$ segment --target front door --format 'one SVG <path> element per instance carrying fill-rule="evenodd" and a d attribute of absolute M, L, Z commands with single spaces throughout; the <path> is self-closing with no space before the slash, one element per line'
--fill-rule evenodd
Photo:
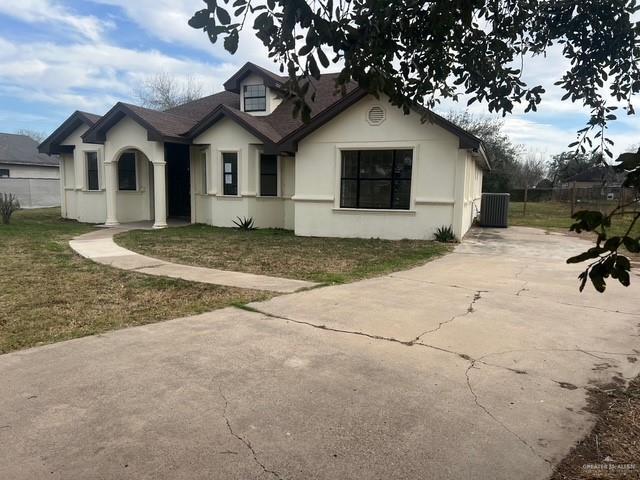
<path fill-rule="evenodd" d="M 182 218 L 190 219 L 191 213 L 190 188 L 190 157 L 189 146 L 181 144 L 165 143 L 165 160 L 167 164 L 167 190 L 168 216 Z"/>

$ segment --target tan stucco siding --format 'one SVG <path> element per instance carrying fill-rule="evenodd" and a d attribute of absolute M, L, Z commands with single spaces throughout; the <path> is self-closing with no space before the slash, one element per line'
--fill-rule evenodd
<path fill-rule="evenodd" d="M 454 206 L 458 189 L 465 187 L 456 183 L 458 170 L 464 175 L 466 152 L 458 149 L 459 141 L 457 137 L 434 124 L 421 122 L 418 113 L 404 115 L 401 110 L 388 104 L 385 99 L 377 100 L 372 97 L 367 97 L 300 142 L 296 156 L 295 187 L 295 230 L 298 235 L 315 236 L 375 237 L 394 239 L 407 238 L 431 239 L 438 226 L 455 224 Z M 380 211 L 340 209 L 339 187 L 340 181 L 341 150 L 346 149 L 413 149 L 413 160 L 410 210 Z M 367 121 L 367 113 L 373 105 L 380 105 L 385 111 L 385 122 L 373 127 Z M 462 222 L 458 220 L 459 230 L 463 228 Z"/>
<path fill-rule="evenodd" d="M 285 200 L 282 196 L 261 198 L 259 188 L 259 160 L 262 149 L 261 141 L 231 120 L 222 119 L 194 140 L 194 144 L 207 145 L 207 161 L 208 193 L 197 192 L 193 204 L 196 210 L 193 216 L 196 222 L 226 227 L 234 227 L 233 221 L 238 217 L 252 217 L 259 228 L 285 228 Z M 235 151 L 238 155 L 238 196 L 223 196 L 222 153 Z M 285 178 L 292 179 L 290 162 L 281 162 L 279 179 L 281 193 L 294 191 Z M 194 170 L 193 184 L 198 185 L 202 184 L 202 168 Z M 192 165 L 196 160 L 192 149 Z"/>

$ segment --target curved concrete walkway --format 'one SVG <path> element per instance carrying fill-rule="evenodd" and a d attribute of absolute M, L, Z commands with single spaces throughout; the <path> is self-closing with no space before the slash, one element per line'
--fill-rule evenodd
<path fill-rule="evenodd" d="M 105 228 L 78 236 L 69 242 L 72 249 L 78 254 L 95 262 L 126 270 L 139 272 L 151 275 L 182 279 L 190 281 L 234 287 L 288 293 L 318 285 L 312 282 L 246 273 L 191 266 L 173 263 L 142 255 L 119 246 L 113 240 L 113 235 L 135 229 L 146 229 L 151 227 L 143 223 L 134 223 L 112 228 Z"/>

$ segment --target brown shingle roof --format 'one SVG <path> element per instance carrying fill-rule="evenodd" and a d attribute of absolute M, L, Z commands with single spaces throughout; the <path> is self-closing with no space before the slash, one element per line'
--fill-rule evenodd
<path fill-rule="evenodd" d="M 232 92 L 224 91 L 193 101 L 189 102 L 167 110 L 164 112 L 200 121 L 208 114 L 220 105 L 225 105 L 240 110 L 240 105 L 239 94 Z"/>

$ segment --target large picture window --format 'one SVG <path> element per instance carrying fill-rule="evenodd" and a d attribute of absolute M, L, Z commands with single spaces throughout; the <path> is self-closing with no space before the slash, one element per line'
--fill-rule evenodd
<path fill-rule="evenodd" d="M 238 195 L 238 164 L 237 153 L 233 152 L 226 152 L 222 154 L 223 160 L 223 195 Z"/>
<path fill-rule="evenodd" d="M 243 90 L 244 106 L 244 112 L 251 112 L 266 111 L 266 89 L 264 85 L 245 85 Z"/>
<path fill-rule="evenodd" d="M 87 190 L 91 191 L 95 191 L 99 190 L 99 182 L 98 161 L 98 157 L 97 152 L 85 152 L 87 175 Z"/>
<path fill-rule="evenodd" d="M 120 157 L 118 164 L 118 176 L 119 190 L 129 191 L 133 191 L 137 190 L 136 173 L 136 154 L 133 152 L 125 152 Z"/>
<path fill-rule="evenodd" d="M 278 192 L 277 158 L 277 155 L 266 155 L 264 154 L 260 156 L 260 196 L 277 196 Z"/>
<path fill-rule="evenodd" d="M 413 150 L 342 150 L 341 191 L 340 204 L 341 208 L 384 209 L 409 209 Z"/>

